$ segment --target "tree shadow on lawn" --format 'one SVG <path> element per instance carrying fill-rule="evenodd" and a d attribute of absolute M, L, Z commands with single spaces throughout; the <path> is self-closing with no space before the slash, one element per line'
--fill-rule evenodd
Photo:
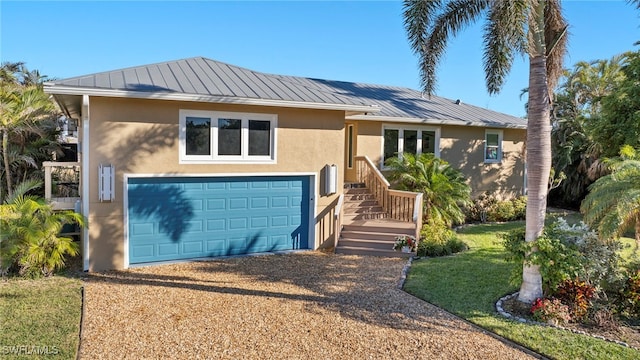
<path fill-rule="evenodd" d="M 88 282 L 106 282 L 119 285 L 171 288 L 246 296 L 274 298 L 305 302 L 304 311 L 321 314 L 332 313 L 336 316 L 349 318 L 361 322 L 388 328 L 425 332 L 441 332 L 445 328 L 474 332 L 473 329 L 461 329 L 451 324 L 451 316 L 397 288 L 401 270 L 405 262 L 401 259 L 324 254 L 317 252 L 302 252 L 293 254 L 242 257 L 160 266 L 151 271 L 147 268 L 139 268 L 122 271 L 113 271 L 89 274 Z M 186 276 L 171 275 L 177 272 L 193 274 Z M 282 291 L 283 282 L 286 288 Z M 280 289 L 275 292 L 271 288 Z"/>

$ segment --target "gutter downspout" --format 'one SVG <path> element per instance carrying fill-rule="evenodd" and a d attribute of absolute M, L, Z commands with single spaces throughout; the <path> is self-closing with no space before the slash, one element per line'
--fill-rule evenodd
<path fill-rule="evenodd" d="M 86 225 L 83 229 L 83 271 L 89 271 L 90 262 L 89 237 L 89 228 L 90 224 L 89 219 L 89 141 L 89 126 L 90 122 L 89 109 L 89 95 L 83 95 L 82 100 L 81 117 L 82 123 L 81 166 L 81 178 L 82 214 L 86 221 Z"/>

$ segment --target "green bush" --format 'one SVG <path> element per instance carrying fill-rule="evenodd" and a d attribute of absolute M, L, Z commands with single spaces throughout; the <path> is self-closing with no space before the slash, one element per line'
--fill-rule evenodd
<path fill-rule="evenodd" d="M 631 272 L 627 278 L 621 295 L 621 310 L 626 313 L 630 317 L 638 319 L 640 316 L 640 270 L 636 270 L 635 272 Z"/>
<path fill-rule="evenodd" d="M 421 240 L 418 246 L 417 255 L 420 256 L 444 256 L 463 251 L 467 249 L 467 245 L 456 237 L 454 232 L 444 224 L 431 219 L 428 223 L 424 225 L 421 231 Z"/>
<path fill-rule="evenodd" d="M 495 204 L 489 211 L 488 216 L 488 220 L 492 222 L 503 222 L 510 221 L 515 219 L 515 211 L 514 204 L 509 200 L 505 201 L 500 201 Z"/>
<path fill-rule="evenodd" d="M 584 321 L 592 305 L 592 300 L 594 297 L 596 292 L 594 287 L 586 282 L 578 279 L 571 280 L 567 280 L 561 283 L 556 290 L 554 296 L 559 299 L 568 306 L 572 321 Z"/>
<path fill-rule="evenodd" d="M 544 228 L 543 235 L 533 242 L 525 243 L 525 228 L 514 230 L 502 236 L 502 241 L 508 254 L 507 259 L 521 265 L 526 261 L 535 265 L 539 265 L 543 281 L 543 290 L 545 294 L 553 294 L 563 281 L 579 278 L 596 288 L 598 292 L 603 292 L 609 284 L 615 283 L 621 276 L 618 265 L 620 258 L 617 251 L 620 247 L 619 242 L 600 243 L 596 233 L 592 231 L 584 224 L 569 226 L 562 217 L 556 222 Z M 520 284 L 522 280 L 522 267 L 516 266 L 511 279 L 514 284 Z M 537 247 L 537 251 L 532 252 L 533 246 Z"/>
<path fill-rule="evenodd" d="M 74 256 L 78 254 L 78 246 L 71 238 L 59 236 L 60 232 L 65 224 L 74 223 L 84 225 L 84 221 L 81 215 L 71 211 L 54 211 L 52 206 L 41 199 L 27 196 L 17 196 L 9 203 L 0 205 L 0 215 L 0 272 L 6 273 L 14 267 L 21 275 L 34 276 L 50 276 L 65 265 L 65 255 Z"/>
<path fill-rule="evenodd" d="M 527 200 L 526 196 L 522 196 L 508 200 L 500 201 L 493 195 L 488 193 L 484 193 L 475 199 L 471 205 L 465 208 L 465 216 L 467 222 L 502 222 L 519 220 L 523 220 L 526 215 L 526 204 Z"/>

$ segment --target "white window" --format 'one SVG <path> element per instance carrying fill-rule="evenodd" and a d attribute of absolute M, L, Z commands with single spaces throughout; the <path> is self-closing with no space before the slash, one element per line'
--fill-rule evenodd
<path fill-rule="evenodd" d="M 180 163 L 275 163 L 277 116 L 273 114 L 223 112 L 192 110 L 180 110 L 179 116 L 180 136 Z"/>
<path fill-rule="evenodd" d="M 432 153 L 439 157 L 440 128 L 434 127 L 419 127 L 388 125 L 383 126 L 383 164 L 389 158 L 399 156 L 402 152 L 407 152 L 415 154 L 428 153 Z"/>
<path fill-rule="evenodd" d="M 502 130 L 485 130 L 485 138 L 484 155 L 484 159 L 485 163 L 497 163 L 501 162 L 502 158 L 502 144 L 503 134 Z"/>

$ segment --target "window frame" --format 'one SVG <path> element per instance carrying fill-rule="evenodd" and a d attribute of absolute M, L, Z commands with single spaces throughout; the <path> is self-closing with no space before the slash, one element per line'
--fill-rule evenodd
<path fill-rule="evenodd" d="M 179 109 L 179 164 L 220 164 L 243 163 L 247 164 L 256 163 L 277 163 L 276 151 L 277 147 L 277 133 L 278 119 L 276 114 L 233 112 L 223 111 L 193 110 Z M 187 155 L 186 150 L 186 121 L 187 117 L 210 118 L 210 155 Z M 240 150 L 240 155 L 218 155 L 218 137 L 219 129 L 218 125 L 219 119 L 236 119 L 241 120 Z M 264 121 L 269 121 L 270 125 L 269 138 L 269 155 L 249 155 L 249 120 Z"/>
<path fill-rule="evenodd" d="M 398 130 L 398 148 L 397 153 L 400 154 L 404 151 L 404 130 L 417 131 L 417 154 L 422 154 L 422 132 L 434 132 L 435 135 L 434 140 L 434 154 L 436 157 L 440 157 L 440 148 L 441 128 L 436 126 L 403 125 L 397 124 L 383 124 L 382 129 L 381 153 L 380 168 L 384 170 L 389 169 L 384 164 L 385 160 L 384 156 L 385 144 L 384 142 L 386 130 Z"/>
<path fill-rule="evenodd" d="M 483 157 L 484 163 L 489 164 L 501 163 L 503 156 L 503 131 L 496 129 L 485 129 L 484 142 L 484 146 Z M 498 135 L 497 154 L 497 159 L 487 159 L 487 150 L 489 147 L 488 142 L 488 138 L 487 140 L 488 135 Z"/>

